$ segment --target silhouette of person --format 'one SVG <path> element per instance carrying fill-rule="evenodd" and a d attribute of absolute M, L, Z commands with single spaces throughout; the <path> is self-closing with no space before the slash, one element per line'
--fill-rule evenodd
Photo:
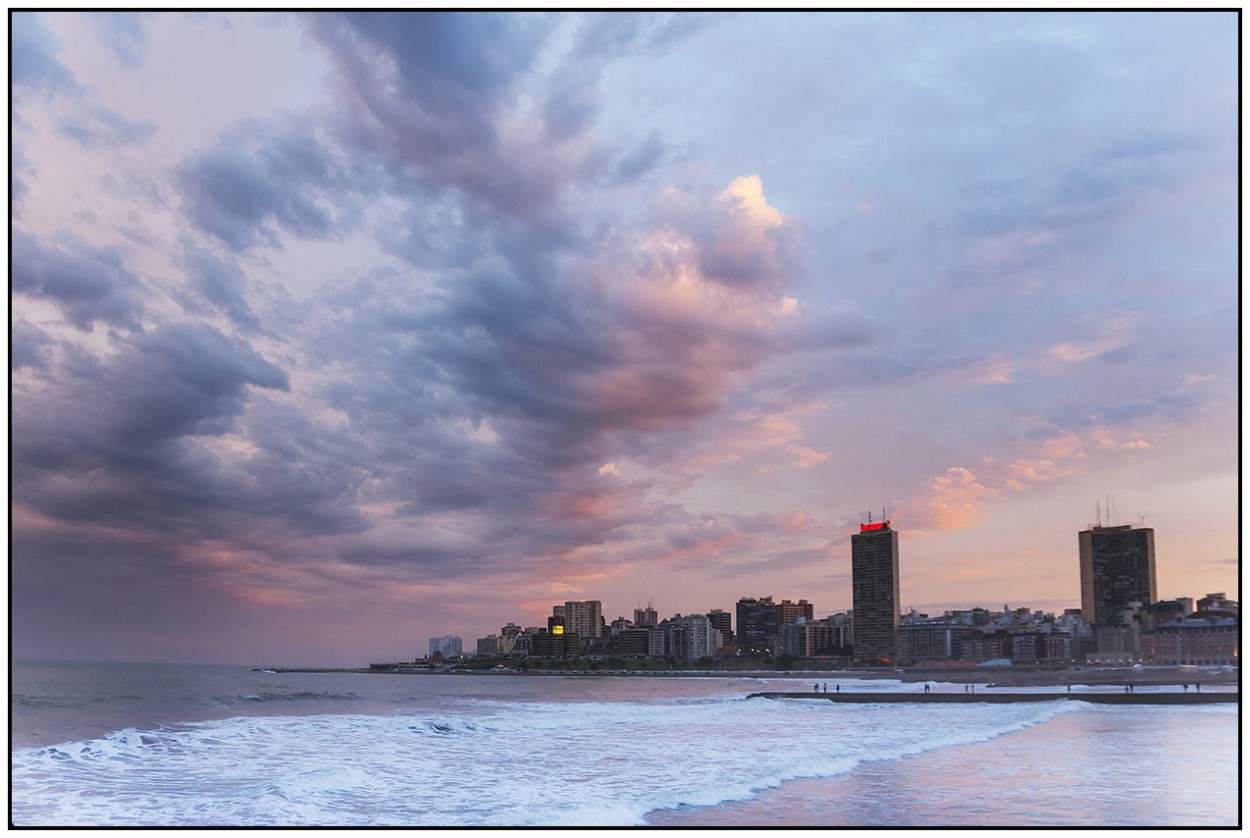
<path fill-rule="evenodd" d="M 840 684 L 836 684 L 835 687 L 835 691 L 836 693 L 840 693 Z"/>

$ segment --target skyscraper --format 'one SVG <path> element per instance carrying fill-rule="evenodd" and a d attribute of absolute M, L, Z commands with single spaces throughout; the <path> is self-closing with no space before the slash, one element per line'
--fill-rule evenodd
<path fill-rule="evenodd" d="M 601 636 L 601 628 L 603 624 L 601 601 L 565 601 L 564 606 L 564 630 L 565 634 L 574 633 L 580 637 L 584 646 L 598 643 Z"/>
<path fill-rule="evenodd" d="M 1157 601 L 1157 583 L 1155 565 L 1154 532 L 1152 528 L 1134 528 L 1129 525 L 1095 526 L 1079 533 L 1082 616 L 1092 627 L 1121 627 L 1120 613 L 1130 608 L 1130 602 L 1148 606 Z"/>
<path fill-rule="evenodd" d="M 731 622 L 732 618 L 730 613 L 718 608 L 714 608 L 709 611 L 707 616 L 713 627 L 721 632 L 722 638 L 722 642 L 726 645 L 731 645 L 734 640 Z"/>
<path fill-rule="evenodd" d="M 865 664 L 879 659 L 893 661 L 898 658 L 899 640 L 898 630 L 899 620 L 899 560 L 898 533 L 887 522 L 861 525 L 860 533 L 852 535 L 852 563 L 854 646 L 855 657 Z"/>
<path fill-rule="evenodd" d="M 773 642 L 779 627 L 778 610 L 771 596 L 760 598 L 741 598 L 736 605 L 737 631 L 735 640 L 740 650 L 747 652 L 765 653 L 773 650 Z"/>

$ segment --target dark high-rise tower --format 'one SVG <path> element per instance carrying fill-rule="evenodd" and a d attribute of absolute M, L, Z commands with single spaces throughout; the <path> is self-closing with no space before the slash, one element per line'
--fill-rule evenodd
<path fill-rule="evenodd" d="M 1146 607 L 1157 601 L 1157 585 L 1155 565 L 1154 532 L 1152 528 L 1134 528 L 1129 525 L 1095 527 L 1079 533 L 1082 616 L 1093 627 L 1120 627 L 1120 612 L 1129 608 L 1134 601 Z"/>
<path fill-rule="evenodd" d="M 855 657 L 861 662 L 868 663 L 879 659 L 893 661 L 897 659 L 899 644 L 899 560 L 898 533 L 887 522 L 863 524 L 858 534 L 852 535 L 853 631 Z"/>
<path fill-rule="evenodd" d="M 746 652 L 765 653 L 773 651 L 772 641 L 777 633 L 779 624 L 777 608 L 771 596 L 760 598 L 741 598 L 736 605 L 737 628 L 736 643 L 739 649 Z"/>
<path fill-rule="evenodd" d="M 731 614 L 721 609 L 717 608 L 709 611 L 707 616 L 713 628 L 721 631 L 724 645 L 733 645 L 734 637 L 731 624 Z"/>

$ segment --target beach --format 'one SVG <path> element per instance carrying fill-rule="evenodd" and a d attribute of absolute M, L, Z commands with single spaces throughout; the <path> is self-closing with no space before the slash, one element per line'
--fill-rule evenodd
<path fill-rule="evenodd" d="M 467 674 L 441 677 L 338 672 L 274 672 L 249 668 L 154 664 L 18 663 L 12 685 L 11 818 L 18 826 L 471 826 L 1080 825 L 1220 826 L 1236 824 L 1238 792 L 1238 706 L 1120 706 L 1061 700 L 1000 703 L 896 701 L 924 695 L 925 684 L 884 677 L 754 677 Z M 752 692 L 811 694 L 814 683 L 867 697 L 861 702 L 750 699 Z M 929 695 L 964 696 L 965 685 L 931 682 Z M 1074 685 L 1073 692 L 1113 696 L 1115 685 Z M 1171 695 L 1175 685 L 1140 686 L 1142 693 Z M 1041 693 L 1054 688 L 1018 686 L 1011 691 Z M 989 684 L 976 686 L 979 695 L 1000 692 Z M 1232 694 L 1236 687 L 1212 685 L 1209 690 Z M 1185 787 L 1168 791 L 1179 776 Z"/>

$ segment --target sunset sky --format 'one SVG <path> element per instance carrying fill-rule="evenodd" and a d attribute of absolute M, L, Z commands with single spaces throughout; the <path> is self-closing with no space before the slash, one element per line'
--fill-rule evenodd
<path fill-rule="evenodd" d="M 1112 496 L 1116 522 L 1154 527 L 1162 598 L 1238 590 L 1238 16 L 1225 13 L 883 13 L 427 14 L 20 13 L 12 15 L 11 302 L 11 642 L 16 657 L 339 666 L 424 655 L 428 636 L 460 634 L 467 648 L 508 621 L 536 626 L 565 599 L 601 599 L 609 621 L 651 601 L 662 616 L 732 607 L 740 596 L 807 597 L 818 617 L 850 608 L 850 534 L 884 507 L 900 535 L 902 608 L 930 612 L 1006 604 L 1055 611 L 1080 605 L 1077 535 Z"/>

